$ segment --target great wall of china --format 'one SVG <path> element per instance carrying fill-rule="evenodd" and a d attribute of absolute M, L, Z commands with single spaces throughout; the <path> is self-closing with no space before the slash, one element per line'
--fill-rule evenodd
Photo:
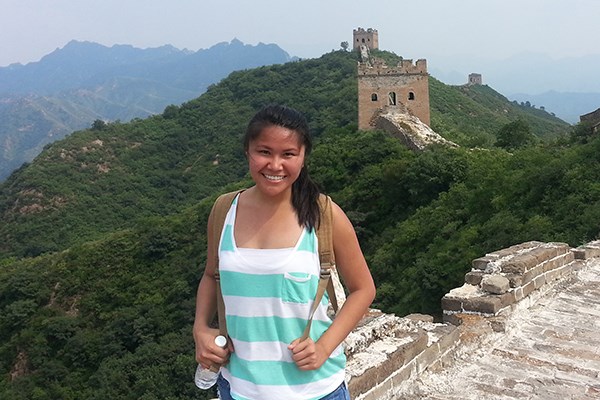
<path fill-rule="evenodd" d="M 445 322 L 434 322 L 433 317 L 425 315 L 409 315 L 402 318 L 373 310 L 347 340 L 348 365 L 347 378 L 353 400 L 413 399 L 600 399 L 600 240 L 574 249 L 563 243 L 528 242 L 491 253 L 472 261 L 471 271 L 466 274 L 464 285 L 449 292 L 442 300 Z"/>

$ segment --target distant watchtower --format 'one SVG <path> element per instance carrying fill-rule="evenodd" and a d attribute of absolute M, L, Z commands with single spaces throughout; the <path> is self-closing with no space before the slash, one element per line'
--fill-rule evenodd
<path fill-rule="evenodd" d="M 365 45 L 361 45 L 361 60 L 358 64 L 357 70 L 358 88 L 358 129 L 367 130 L 374 129 L 377 117 L 384 109 L 404 114 L 408 113 L 415 116 L 426 125 L 430 125 L 430 108 L 427 63 L 426 59 L 419 59 L 414 63 L 411 59 L 400 60 L 396 66 L 389 66 L 381 59 L 369 56 L 369 48 Z"/>
<path fill-rule="evenodd" d="M 369 27 L 367 30 L 360 28 L 353 30 L 353 49 L 355 50 L 360 49 L 360 45 L 364 45 L 371 49 L 379 49 L 378 38 L 378 31 Z"/>
<path fill-rule="evenodd" d="M 470 73 L 468 77 L 468 84 L 471 85 L 482 85 L 482 75 L 477 73 Z"/>

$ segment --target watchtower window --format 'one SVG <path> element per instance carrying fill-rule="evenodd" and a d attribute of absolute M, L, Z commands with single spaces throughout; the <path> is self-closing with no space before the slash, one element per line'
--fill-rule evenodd
<path fill-rule="evenodd" d="M 365 39 L 363 37 L 362 39 L 362 43 L 365 43 Z"/>
<path fill-rule="evenodd" d="M 408 96 L 408 100 L 415 100 L 415 96 L 414 92 L 409 92 Z"/>
<path fill-rule="evenodd" d="M 376 93 L 373 93 L 371 96 L 371 100 L 373 101 L 377 101 L 378 99 L 378 97 Z"/>
<path fill-rule="evenodd" d="M 394 107 L 397 103 L 396 102 L 396 93 L 394 92 L 390 92 L 388 96 L 388 99 L 389 105 L 393 105 Z"/>

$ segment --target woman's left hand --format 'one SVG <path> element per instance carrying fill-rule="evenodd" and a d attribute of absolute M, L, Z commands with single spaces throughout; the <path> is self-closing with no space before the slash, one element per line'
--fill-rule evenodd
<path fill-rule="evenodd" d="M 325 350 L 319 343 L 315 343 L 311 338 L 307 338 L 306 340 L 302 341 L 299 339 L 294 340 L 287 348 L 292 352 L 292 359 L 300 370 L 315 370 L 322 366 L 329 356 Z"/>

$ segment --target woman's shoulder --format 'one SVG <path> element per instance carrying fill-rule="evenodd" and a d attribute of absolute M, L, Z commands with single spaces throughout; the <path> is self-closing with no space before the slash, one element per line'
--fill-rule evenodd
<path fill-rule="evenodd" d="M 349 220 L 344 211 L 330 196 L 320 192 L 319 199 L 318 198 L 322 218 L 326 219 L 331 218 L 333 223 L 340 222 L 346 223 Z"/>

